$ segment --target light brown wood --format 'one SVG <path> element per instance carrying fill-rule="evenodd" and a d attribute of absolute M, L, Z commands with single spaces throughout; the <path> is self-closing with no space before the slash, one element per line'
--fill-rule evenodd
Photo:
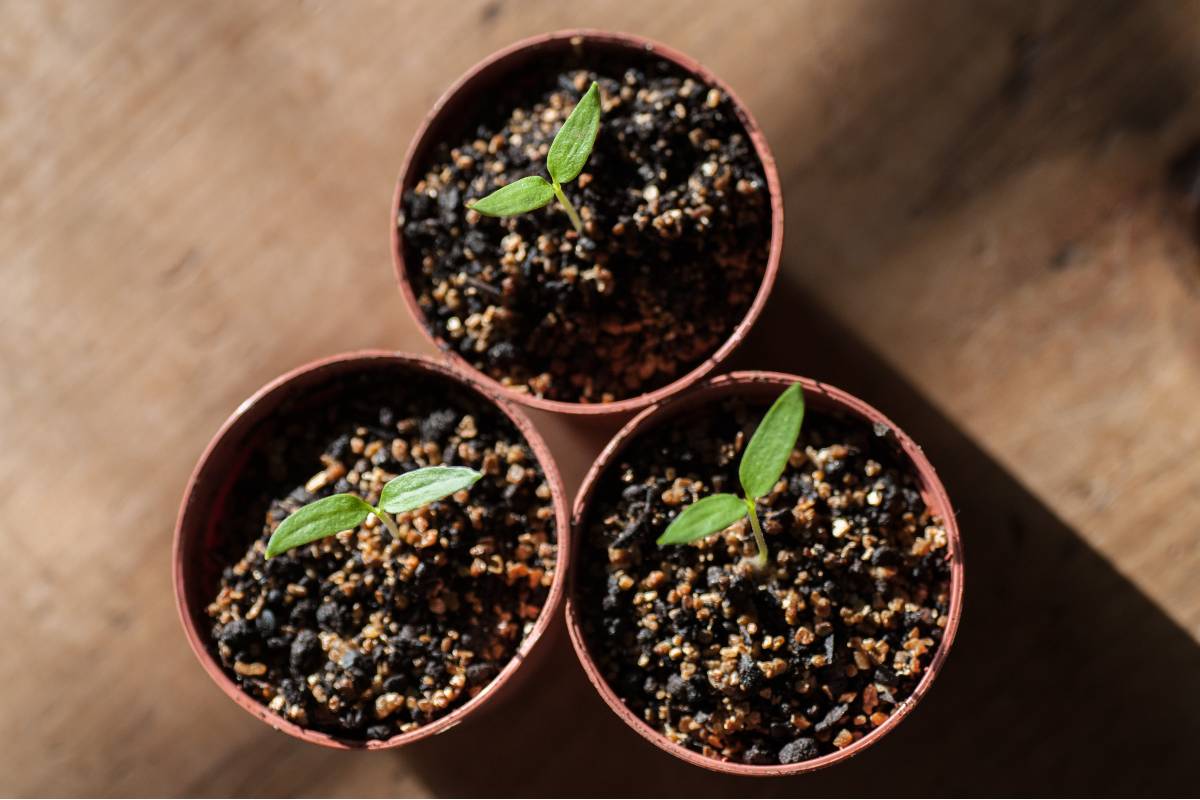
<path fill-rule="evenodd" d="M 1195 3 L 708 3 L 122 3 L 96 1 L 0 5 L 0 510 L 0 617 L 7 647 L 0 663 L 0 792 L 36 794 L 731 794 L 1195 791 L 1188 778 L 1200 729 L 1200 255 L 1197 210 L 1167 182 L 1173 160 L 1200 139 L 1200 10 Z M 573 25 L 609 26 L 659 38 L 702 59 L 737 89 L 765 127 L 783 174 L 789 227 L 781 285 L 736 366 L 795 370 L 846 386 L 886 410 L 925 446 L 960 509 L 967 550 L 967 610 L 958 646 L 929 698 L 894 735 L 852 763 L 805 779 L 752 783 L 710 776 L 653 751 L 603 708 L 562 641 L 537 683 L 506 710 L 401 753 L 347 754 L 314 749 L 274 733 L 226 701 L 195 664 L 176 622 L 169 578 L 170 528 L 186 477 L 207 438 L 239 401 L 275 374 L 318 356 L 368 346 L 426 350 L 392 285 L 385 225 L 394 176 L 414 126 L 443 89 L 476 60 L 523 35 Z M 538 414 L 572 489 L 611 429 Z"/>

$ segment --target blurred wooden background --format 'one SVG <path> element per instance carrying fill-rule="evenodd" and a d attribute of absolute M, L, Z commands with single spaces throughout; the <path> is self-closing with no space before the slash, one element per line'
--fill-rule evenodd
<path fill-rule="evenodd" d="M 0 794 L 419 794 L 851 794 L 1195 792 L 1190 776 L 1200 725 L 1200 117 L 1200 8 L 1194 2 L 957 2 L 563 3 L 73 2 L 4 0 L 0 7 L 0 607 Z M 504 710 L 405 751 L 372 754 L 325 752 L 274 733 L 226 700 L 193 662 L 175 617 L 168 570 L 172 521 L 187 475 L 206 440 L 238 402 L 274 375 L 318 356 L 367 346 L 426 351 L 392 284 L 387 235 L 389 194 L 416 123 L 446 86 L 482 56 L 527 34 L 576 25 L 617 28 L 656 37 L 703 60 L 737 89 L 767 130 L 784 180 L 788 220 L 783 276 L 764 318 L 734 366 L 788 369 L 839 383 L 885 409 L 926 447 L 960 509 L 967 554 L 966 618 L 955 653 L 928 699 L 891 737 L 846 766 L 789 781 L 724 780 L 669 759 L 623 728 L 587 686 L 565 641 L 530 690 Z M 540 416 L 572 489 L 612 429 Z"/>

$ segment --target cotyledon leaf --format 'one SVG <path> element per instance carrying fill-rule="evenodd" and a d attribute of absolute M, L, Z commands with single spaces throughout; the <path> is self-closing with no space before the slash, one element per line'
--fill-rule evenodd
<path fill-rule="evenodd" d="M 731 494 L 715 494 L 703 498 L 685 508 L 671 523 L 666 530 L 657 540 L 658 545 L 674 545 L 688 543 L 725 529 L 747 515 L 748 509 L 745 500 Z"/>

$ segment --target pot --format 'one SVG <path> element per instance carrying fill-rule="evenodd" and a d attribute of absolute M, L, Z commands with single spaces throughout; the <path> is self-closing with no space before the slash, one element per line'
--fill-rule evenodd
<path fill-rule="evenodd" d="M 660 43 L 634 35 L 576 28 L 537 36 L 517 42 L 478 63 L 447 90 L 423 121 L 410 146 L 399 175 L 391 207 L 390 232 L 395 275 L 402 297 L 424 334 L 436 347 L 446 352 L 457 367 L 467 371 L 493 393 L 528 406 L 554 412 L 577 415 L 615 415 L 635 411 L 677 393 L 709 374 L 739 346 L 764 307 L 777 275 L 783 241 L 784 222 L 782 192 L 775 162 L 760 126 L 730 87 L 692 58 Z M 673 64 L 704 84 L 715 86 L 728 96 L 759 158 L 766 179 L 772 218 L 769 251 L 762 282 L 748 311 L 724 343 L 699 365 L 669 384 L 649 392 L 608 403 L 581 403 L 545 399 L 507 387 L 475 368 L 435 332 L 417 301 L 417 294 L 408 277 L 409 263 L 418 268 L 420 259 L 408 249 L 398 222 L 403 196 L 422 178 L 423 168 L 439 143 L 454 139 L 469 123 L 481 102 L 501 86 L 509 84 L 540 59 L 551 58 L 577 48 L 590 49 L 600 53 L 626 53 L 632 59 L 645 59 L 647 52 Z"/>
<path fill-rule="evenodd" d="M 593 495 L 603 475 L 640 436 L 685 411 L 710 405 L 730 396 L 755 397 L 770 403 L 786 387 L 797 382 L 802 385 L 808 409 L 840 413 L 859 420 L 892 439 L 916 473 L 924 501 L 933 513 L 942 518 L 948 539 L 948 557 L 951 576 L 949 614 L 940 645 L 913 693 L 878 727 L 845 748 L 817 758 L 788 765 L 750 765 L 711 758 L 671 741 L 634 714 L 608 684 L 591 654 L 582 627 L 579 599 L 576 590 L 576 563 L 572 564 L 568 578 L 566 618 L 570 639 L 588 678 L 612 711 L 641 736 L 663 750 L 694 765 L 729 774 L 755 776 L 797 775 L 844 761 L 870 747 L 896 728 L 930 689 L 947 658 L 962 615 L 963 569 L 962 543 L 952 507 L 941 481 L 917 444 L 883 414 L 865 402 L 837 388 L 809 379 L 776 372 L 747 371 L 728 374 L 705 382 L 686 393 L 647 408 L 626 424 L 609 442 L 586 475 L 575 499 L 572 520 L 573 546 L 580 549 L 589 518 Z"/>
<path fill-rule="evenodd" d="M 561 604 L 570 550 L 566 497 L 559 471 L 545 443 L 524 413 L 457 367 L 423 357 L 378 351 L 362 351 L 325 358 L 284 374 L 254 393 L 224 422 L 203 453 L 188 482 L 177 519 L 172 556 L 176 604 L 188 643 L 206 673 L 231 700 L 267 725 L 304 741 L 339 749 L 388 749 L 402 746 L 446 731 L 513 690 L 519 673 L 528 674 L 527 664 L 545 650 L 544 641 Z M 524 437 L 543 470 L 552 494 L 558 544 L 554 580 L 533 629 L 501 671 L 481 692 L 460 707 L 420 728 L 384 740 L 352 741 L 302 727 L 270 711 L 263 703 L 247 694 L 226 673 L 214 653 L 205 608 L 214 596 L 224 564 L 215 555 L 223 550 L 221 518 L 230 492 L 252 453 L 270 435 L 269 421 L 286 404 L 319 404 L 322 391 L 344 376 L 376 370 L 400 377 L 417 373 L 436 376 L 471 391 L 503 413 Z"/>

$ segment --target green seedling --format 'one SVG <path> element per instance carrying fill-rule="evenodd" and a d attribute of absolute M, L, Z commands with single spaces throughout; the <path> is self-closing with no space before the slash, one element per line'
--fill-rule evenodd
<path fill-rule="evenodd" d="M 299 509 L 281 522 L 268 541 L 266 555 L 268 559 L 292 549 L 357 527 L 373 514 L 387 527 L 392 536 L 397 538 L 401 535 L 391 515 L 418 509 L 471 486 L 482 477 L 480 473 L 465 467 L 434 466 L 419 469 L 403 474 L 388 482 L 382 489 L 378 506 L 373 506 L 354 494 L 335 494 L 313 502 Z"/>
<path fill-rule="evenodd" d="M 658 546 L 686 544 L 723 530 L 748 515 L 758 549 L 754 564 L 760 571 L 768 565 L 768 550 L 756 508 L 757 501 L 770 493 L 782 475 L 799 436 L 805 408 L 803 393 L 799 384 L 793 384 L 778 397 L 763 418 L 743 453 L 739 466 L 739 478 L 744 494 L 740 497 L 734 494 L 722 493 L 707 496 L 684 508 L 657 540 Z"/>
<path fill-rule="evenodd" d="M 526 213 L 544 207 L 556 198 L 567 214 L 577 232 L 582 233 L 583 225 L 578 213 L 562 189 L 562 185 L 574 180 L 581 172 L 591 153 L 598 133 L 601 110 L 598 86 L 594 81 L 555 136 L 547 155 L 546 164 L 551 180 L 549 181 L 538 175 L 527 176 L 500 188 L 483 198 L 467 204 L 469 208 L 487 216 L 504 217 Z"/>

